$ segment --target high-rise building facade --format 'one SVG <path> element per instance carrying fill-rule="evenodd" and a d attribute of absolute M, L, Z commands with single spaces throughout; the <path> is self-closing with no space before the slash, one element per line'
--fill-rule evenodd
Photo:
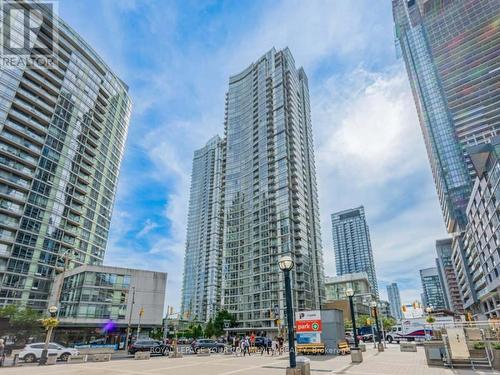
<path fill-rule="evenodd" d="M 356 299 L 368 301 L 367 306 L 375 296 L 371 296 L 371 290 L 367 272 L 359 272 L 357 273 L 345 274 L 341 276 L 325 277 L 325 297 L 327 301 L 343 299 L 347 299 L 346 292 L 347 289 L 353 289 L 354 293 Z"/>
<path fill-rule="evenodd" d="M 469 203 L 466 210 L 468 221 L 467 228 L 461 236 L 456 236 L 453 241 L 452 259 L 465 309 L 478 319 L 483 320 L 500 316 L 500 253 L 500 136 L 496 136 L 489 144 L 475 146 L 469 150 L 477 176 L 474 185 Z"/>
<path fill-rule="evenodd" d="M 426 308 L 429 307 L 435 310 L 441 310 L 446 309 L 446 304 L 445 302 L 443 290 L 439 276 L 438 271 L 436 267 L 429 267 L 431 268 L 421 269 L 420 274 L 423 292 L 421 296 L 422 298 L 422 303 Z"/>
<path fill-rule="evenodd" d="M 370 237 L 369 228 L 366 221 L 364 207 L 361 206 L 356 208 L 336 212 L 331 215 L 332 225 L 333 249 L 334 247 L 336 266 L 336 272 L 339 276 L 350 273 L 361 272 L 367 272 L 371 288 L 373 294 L 378 298 L 378 286 Z"/>
<path fill-rule="evenodd" d="M 444 294 L 446 308 L 456 313 L 460 314 L 464 314 L 463 304 L 457 279 L 452 260 L 452 238 L 436 240 L 436 253 L 437 251 L 436 265 L 443 290 L 443 296 Z"/>
<path fill-rule="evenodd" d="M 34 54 L 45 45 L 54 43 L 55 65 L 46 68 L 18 67 L 2 67 L 0 74 L 0 306 L 15 303 L 41 310 L 46 308 L 56 264 L 65 253 L 71 257 L 70 267 L 79 264 L 101 264 L 104 257 L 120 166 L 126 140 L 131 108 L 127 87 L 81 37 L 60 19 L 49 24 L 45 17 L 36 34 L 30 36 L 37 38 L 29 53 Z"/>
<path fill-rule="evenodd" d="M 352 289 L 354 292 L 353 300 L 355 316 L 366 315 L 370 315 L 370 304 L 376 297 L 371 293 L 371 289 L 367 273 L 365 272 L 357 272 L 340 276 L 326 277 L 325 280 L 325 303 L 322 308 L 331 309 L 339 309 L 343 311 L 345 317 L 349 320 L 351 315 L 350 311 L 349 300 L 346 294 L 346 289 Z"/>
<path fill-rule="evenodd" d="M 403 318 L 401 301 L 399 289 L 397 283 L 392 283 L 388 285 L 387 286 L 387 292 L 390 305 L 391 316 L 399 320 Z"/>
<path fill-rule="evenodd" d="M 225 133 L 226 137 L 226 168 L 225 175 L 223 269 L 223 307 L 234 314 L 242 327 L 266 330 L 276 329 L 277 319 L 283 319 L 285 306 L 283 274 L 278 268 L 278 260 L 281 255 L 290 254 L 296 263 L 291 275 L 294 307 L 299 310 L 319 308 L 324 298 L 324 277 L 312 129 L 307 76 L 302 68 L 297 69 L 292 55 L 288 48 L 278 51 L 274 48 L 240 73 L 230 77 L 226 103 Z"/>
<path fill-rule="evenodd" d="M 222 243 L 222 221 L 224 149 L 224 141 L 216 135 L 205 146 L 194 153 L 191 182 L 183 281 L 183 289 L 181 307 L 181 316 L 185 319 L 201 321 L 207 321 L 215 316 L 216 312 L 220 309 L 221 299 Z"/>
<path fill-rule="evenodd" d="M 500 44 L 500 34 L 498 30 L 498 0 L 478 0 L 473 2 L 466 0 L 393 0 L 393 9 L 397 41 L 403 53 L 430 162 L 447 229 L 451 234 L 465 229 L 467 221 L 465 212 L 471 191 L 475 172 L 466 148 L 470 146 L 489 142 L 491 138 L 500 133 L 500 92 L 497 85 L 500 60 L 495 58 Z"/>

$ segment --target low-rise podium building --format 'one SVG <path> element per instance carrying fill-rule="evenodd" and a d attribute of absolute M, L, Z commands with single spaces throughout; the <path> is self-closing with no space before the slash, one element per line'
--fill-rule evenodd
<path fill-rule="evenodd" d="M 118 267 L 83 265 L 56 276 L 49 304 L 59 306 L 59 313 L 60 324 L 56 331 L 56 338 L 61 342 L 71 344 L 85 344 L 96 341 L 123 347 L 129 318 L 131 323 L 132 334 L 136 336 L 139 325 L 141 335 L 155 328 L 161 328 L 163 316 L 167 275 L 166 273 Z M 57 296 L 60 290 L 59 303 Z"/>

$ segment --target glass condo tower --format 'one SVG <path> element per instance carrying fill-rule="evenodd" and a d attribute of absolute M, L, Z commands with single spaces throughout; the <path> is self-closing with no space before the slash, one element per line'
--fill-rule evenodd
<path fill-rule="evenodd" d="M 56 52 L 55 64 L 49 68 L 1 68 L 0 73 L 0 306 L 15 303 L 41 310 L 46 307 L 56 265 L 61 266 L 63 255 L 67 254 L 71 258 L 70 267 L 80 264 L 102 264 L 104 256 L 119 172 L 126 139 L 131 107 L 127 86 L 115 75 L 98 55 L 62 19 L 48 25 L 45 19 L 35 36 L 37 40 L 27 53 L 32 55 L 45 46 L 51 44 Z M 54 32 L 49 29 L 56 24 Z"/>

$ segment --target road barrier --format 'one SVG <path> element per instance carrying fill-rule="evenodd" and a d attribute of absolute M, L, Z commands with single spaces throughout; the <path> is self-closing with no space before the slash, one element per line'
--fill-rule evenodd
<path fill-rule="evenodd" d="M 87 361 L 92 362 L 101 362 L 110 361 L 111 359 L 111 354 L 109 353 L 100 353 L 96 354 L 88 354 L 87 357 Z"/>
<path fill-rule="evenodd" d="M 151 357 L 151 353 L 148 351 L 137 351 L 134 355 L 134 359 L 137 360 L 149 360 Z"/>
<path fill-rule="evenodd" d="M 87 362 L 87 354 L 80 354 L 78 355 L 70 355 L 68 358 L 68 363 L 82 363 Z"/>
<path fill-rule="evenodd" d="M 400 351 L 403 352 L 417 352 L 417 350 L 416 343 L 412 342 L 401 342 L 400 345 Z"/>

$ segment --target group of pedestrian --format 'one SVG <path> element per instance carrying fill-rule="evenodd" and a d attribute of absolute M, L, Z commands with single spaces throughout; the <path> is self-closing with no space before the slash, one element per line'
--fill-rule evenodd
<path fill-rule="evenodd" d="M 232 339 L 232 345 L 233 351 L 237 356 L 240 352 L 245 357 L 247 353 L 250 357 L 250 351 L 251 341 L 249 337 L 247 336 L 240 337 L 234 336 Z"/>
<path fill-rule="evenodd" d="M 256 337 L 253 333 L 251 336 L 240 336 L 242 337 L 234 336 L 232 338 L 232 344 L 233 352 L 237 355 L 241 354 L 244 356 L 249 355 L 254 351 L 250 349 L 256 347 L 255 342 Z M 282 337 L 276 337 L 276 335 L 273 339 L 269 338 L 264 338 L 263 342 L 260 345 L 260 354 L 263 355 L 265 351 L 267 354 L 276 355 L 274 354 L 281 355 L 283 352 L 283 345 L 284 341 Z"/>

